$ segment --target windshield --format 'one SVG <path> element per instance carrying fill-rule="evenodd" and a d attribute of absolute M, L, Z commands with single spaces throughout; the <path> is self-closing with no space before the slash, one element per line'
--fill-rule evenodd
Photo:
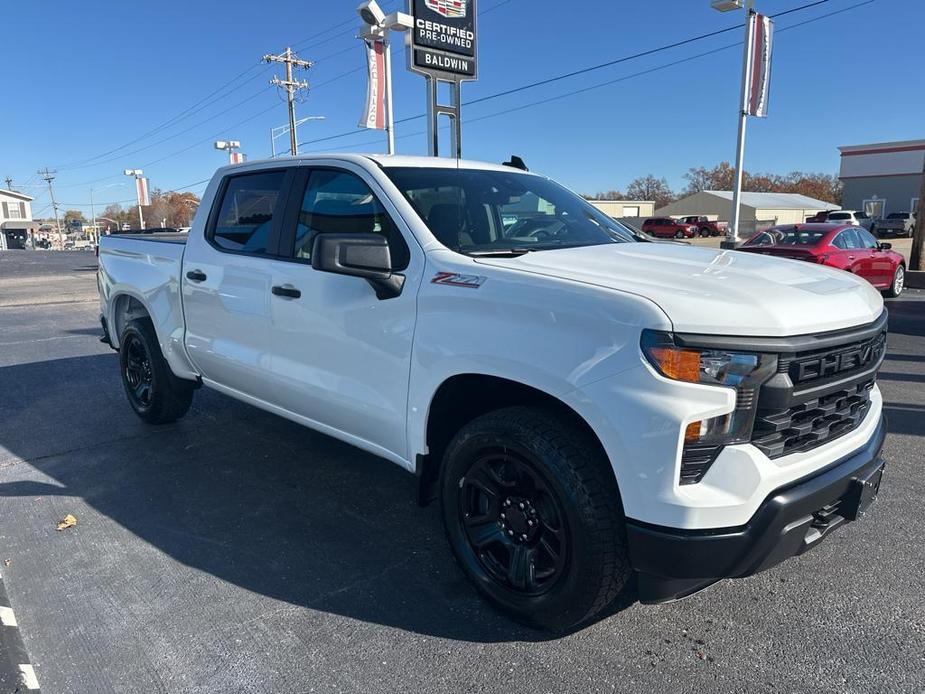
<path fill-rule="evenodd" d="M 770 229 L 760 233 L 748 240 L 742 245 L 749 246 L 768 246 L 772 245 L 779 246 L 813 246 L 819 243 L 829 230 L 809 230 L 792 227 L 784 229 Z"/>
<path fill-rule="evenodd" d="M 450 249 L 470 255 L 513 254 L 553 249 L 635 241 L 632 232 L 565 188 L 543 177 L 515 172 L 470 169 L 390 167 L 383 169 L 438 240 Z"/>
<path fill-rule="evenodd" d="M 911 214 L 907 213 L 890 213 L 887 217 L 887 219 L 909 219 Z"/>
<path fill-rule="evenodd" d="M 829 220 L 843 220 L 851 218 L 851 213 L 845 213 L 835 212 L 829 214 L 828 217 Z"/>

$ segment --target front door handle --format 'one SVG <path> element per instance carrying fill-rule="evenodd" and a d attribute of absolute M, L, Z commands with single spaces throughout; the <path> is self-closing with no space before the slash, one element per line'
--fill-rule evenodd
<path fill-rule="evenodd" d="M 272 294 L 278 296 L 295 299 L 301 297 L 301 291 L 298 289 L 289 285 L 284 285 L 280 286 L 273 286 L 271 290 Z"/>
<path fill-rule="evenodd" d="M 848 257 L 849 260 L 854 260 L 856 256 L 850 255 Z"/>
<path fill-rule="evenodd" d="M 201 282 L 207 280 L 207 275 L 200 270 L 196 269 L 196 270 L 187 271 L 186 276 L 189 280 L 197 282 Z"/>

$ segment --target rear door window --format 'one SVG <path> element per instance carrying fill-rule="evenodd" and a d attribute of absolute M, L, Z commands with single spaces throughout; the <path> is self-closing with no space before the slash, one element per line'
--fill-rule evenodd
<path fill-rule="evenodd" d="M 274 219 L 280 212 L 286 169 L 234 176 L 229 179 L 224 189 L 219 210 L 208 236 L 209 241 L 219 249 L 241 253 L 267 254 Z"/>

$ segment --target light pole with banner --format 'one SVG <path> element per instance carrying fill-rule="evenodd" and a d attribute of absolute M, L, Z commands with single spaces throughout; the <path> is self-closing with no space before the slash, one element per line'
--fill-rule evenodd
<path fill-rule="evenodd" d="M 442 114 L 452 120 L 452 141 L 453 157 L 461 157 L 461 132 L 460 89 L 461 81 L 477 80 L 477 19 L 476 0 L 408 0 L 414 27 L 407 42 L 409 70 L 425 76 L 427 80 L 428 106 L 428 154 L 439 157 L 439 118 Z M 439 104 L 438 87 L 441 82 L 450 84 L 452 96 L 450 104 Z"/>
<path fill-rule="evenodd" d="M 742 73 L 738 117 L 738 127 L 734 182 L 733 186 L 731 220 L 721 247 L 727 249 L 735 248 L 740 222 L 740 201 L 742 189 L 746 128 L 748 116 L 766 117 L 769 95 L 773 24 L 769 17 L 755 13 L 753 0 L 712 0 L 711 4 L 714 9 L 723 12 L 745 8 L 746 12 Z"/>
<path fill-rule="evenodd" d="M 389 37 L 389 31 L 406 31 L 412 28 L 412 16 L 402 12 L 394 12 L 386 16 L 375 0 L 366 0 L 358 6 L 357 11 L 364 23 L 359 36 L 364 42 L 366 47 L 368 78 L 367 97 L 362 118 L 359 123 L 360 127 L 385 130 L 387 134 L 387 154 L 394 154 L 394 115 L 393 110 L 391 57 Z"/>
<path fill-rule="evenodd" d="M 145 230 L 142 207 L 150 204 L 148 188 L 148 179 L 143 177 L 143 170 L 139 169 L 124 169 L 124 175 L 131 176 L 135 178 L 139 220 L 141 230 Z"/>

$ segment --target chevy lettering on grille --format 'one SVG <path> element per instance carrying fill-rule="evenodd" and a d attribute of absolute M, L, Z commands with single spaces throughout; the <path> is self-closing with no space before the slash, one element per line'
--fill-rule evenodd
<path fill-rule="evenodd" d="M 883 355 L 885 348 L 885 332 L 871 339 L 842 350 L 796 360 L 791 363 L 789 370 L 791 380 L 796 384 L 832 376 L 839 373 L 861 369 L 879 360 Z"/>

